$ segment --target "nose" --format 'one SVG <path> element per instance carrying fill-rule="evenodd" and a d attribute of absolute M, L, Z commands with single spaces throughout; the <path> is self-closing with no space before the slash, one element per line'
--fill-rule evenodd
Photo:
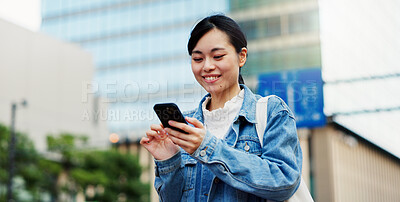
<path fill-rule="evenodd" d="M 209 59 L 205 59 L 205 62 L 203 67 L 203 71 L 207 72 L 211 72 L 212 71 L 216 68 L 215 65 L 212 60 Z"/>

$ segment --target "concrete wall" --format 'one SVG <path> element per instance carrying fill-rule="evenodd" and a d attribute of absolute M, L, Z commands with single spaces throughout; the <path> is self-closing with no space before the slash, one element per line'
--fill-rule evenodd
<path fill-rule="evenodd" d="M 312 139 L 313 173 L 315 197 L 316 201 L 330 202 L 379 201 L 400 201 L 400 194 L 399 190 L 400 184 L 400 161 L 397 157 L 392 156 L 373 145 L 360 138 L 337 129 L 330 125 L 328 127 L 317 129 L 313 132 Z"/>
<path fill-rule="evenodd" d="M 12 101 L 20 102 L 24 98 L 28 103 L 27 107 L 18 107 L 16 115 L 16 129 L 28 134 L 40 151 L 44 151 L 47 147 L 45 138 L 48 133 L 57 134 L 61 132 L 69 132 L 77 134 L 85 134 L 89 136 L 91 145 L 103 147 L 107 145 L 108 134 L 105 121 L 100 120 L 96 122 L 93 117 L 94 101 L 92 94 L 86 95 L 92 79 L 94 69 L 91 55 L 83 50 L 78 46 L 62 42 L 51 38 L 43 34 L 32 32 L 7 22 L 0 19 L 0 123 L 10 126 L 11 106 Z M 105 102 L 100 101 L 99 108 L 107 107 Z"/>

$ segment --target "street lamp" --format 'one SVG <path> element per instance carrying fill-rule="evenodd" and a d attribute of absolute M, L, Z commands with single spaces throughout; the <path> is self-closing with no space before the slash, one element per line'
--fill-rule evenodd
<path fill-rule="evenodd" d="M 16 143 L 15 126 L 15 121 L 17 105 L 19 104 L 24 107 L 27 106 L 27 102 L 28 101 L 24 100 L 20 103 L 13 102 L 11 105 L 11 120 L 10 135 L 10 139 L 8 148 L 9 152 L 8 158 L 9 160 L 9 165 L 8 170 L 9 168 L 9 173 L 7 185 L 7 202 L 12 201 L 13 197 L 12 191 L 13 193 L 12 187 L 12 183 L 14 172 L 15 147 Z"/>

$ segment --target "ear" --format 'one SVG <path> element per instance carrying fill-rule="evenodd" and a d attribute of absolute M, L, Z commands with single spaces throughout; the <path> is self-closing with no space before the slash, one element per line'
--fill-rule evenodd
<path fill-rule="evenodd" d="M 241 52 L 239 54 L 239 67 L 242 67 L 245 63 L 247 59 L 247 48 L 243 47 L 241 50 Z"/>

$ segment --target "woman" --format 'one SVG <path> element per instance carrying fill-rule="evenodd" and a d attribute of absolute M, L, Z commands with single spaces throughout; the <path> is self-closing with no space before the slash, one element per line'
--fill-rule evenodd
<path fill-rule="evenodd" d="M 285 103 L 277 97 L 270 98 L 268 102 L 268 120 L 262 146 L 258 138 L 255 125 L 255 109 L 256 103 L 260 96 L 254 94 L 245 86 L 240 74 L 240 70 L 246 62 L 247 54 L 247 43 L 244 35 L 235 21 L 223 15 L 214 15 L 205 18 L 198 23 L 192 31 L 188 44 L 188 51 L 191 58 L 191 65 L 194 76 L 200 85 L 209 93 L 201 100 L 198 108 L 184 114 L 189 125 L 181 123 L 170 121 L 170 125 L 184 130 L 187 134 L 183 133 L 158 125 L 152 125 L 140 142 L 155 158 L 156 172 L 155 187 L 162 201 L 264 201 L 264 199 L 279 201 L 286 200 L 295 192 L 299 185 L 301 177 L 302 155 L 296 131 L 294 116 Z"/>

